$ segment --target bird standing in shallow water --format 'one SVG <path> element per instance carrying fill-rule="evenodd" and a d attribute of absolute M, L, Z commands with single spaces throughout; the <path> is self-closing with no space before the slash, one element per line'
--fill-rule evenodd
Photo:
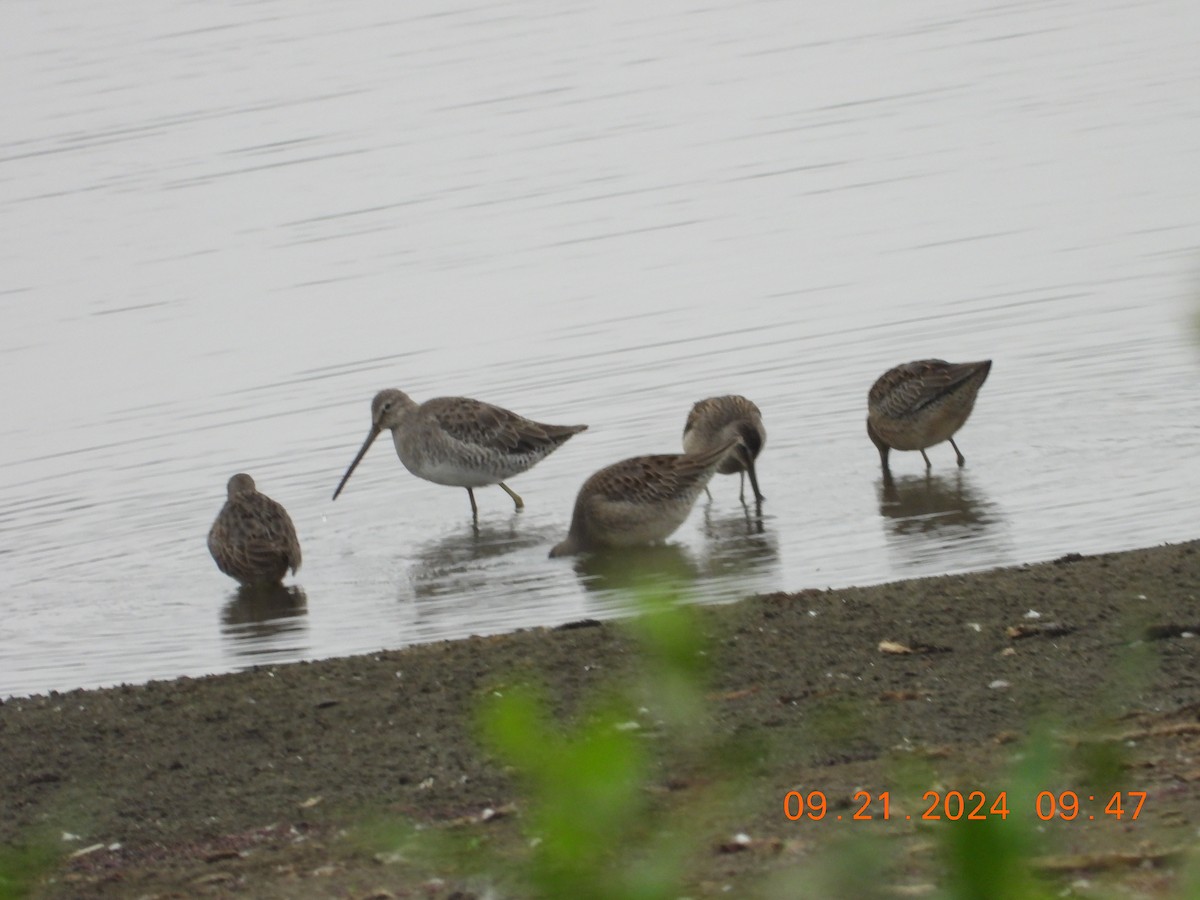
<path fill-rule="evenodd" d="M 372 424 L 369 434 L 332 496 L 335 500 L 377 436 L 385 429 L 390 430 L 399 460 L 413 475 L 435 483 L 466 488 L 469 496 L 473 518 L 477 519 L 477 507 L 473 492 L 476 487 L 498 484 L 513 500 L 517 509 L 524 508 L 523 500 L 503 482 L 531 468 L 575 434 L 587 429 L 586 425 L 559 426 L 535 422 L 500 407 L 464 397 L 440 397 L 418 404 L 402 391 L 387 388 L 377 393 L 372 402 Z"/>
<path fill-rule="evenodd" d="M 867 434 L 879 450 L 884 477 L 890 477 L 888 455 L 890 450 L 919 450 L 928 468 L 932 467 L 924 449 L 949 439 L 956 453 L 958 466 L 964 466 L 965 458 L 952 438 L 971 414 L 978 392 L 990 372 L 991 360 L 953 364 L 936 358 L 911 362 L 890 369 L 876 381 L 868 394 Z"/>
<path fill-rule="evenodd" d="M 208 534 L 208 548 L 221 571 L 246 585 L 278 583 L 290 567 L 293 575 L 301 565 L 301 550 L 293 523 L 282 505 L 256 490 L 255 482 L 248 474 L 240 473 L 231 477 L 227 485 L 227 499 Z"/>
<path fill-rule="evenodd" d="M 604 547 L 625 547 L 655 543 L 665 540 L 685 521 L 701 491 L 739 439 L 734 438 L 721 445 L 696 454 L 653 455 L 630 458 L 601 469 L 587 479 L 578 493 L 567 538 L 550 551 L 551 558 Z"/>
<path fill-rule="evenodd" d="M 740 473 L 739 499 L 744 503 L 744 491 L 745 475 L 749 475 L 756 502 L 761 504 L 764 498 L 759 489 L 754 462 L 765 444 L 766 435 L 759 408 L 751 401 L 739 394 L 705 398 L 694 405 L 686 421 L 682 439 L 685 453 L 697 453 L 735 437 L 740 439 L 716 470 L 720 474 Z"/>

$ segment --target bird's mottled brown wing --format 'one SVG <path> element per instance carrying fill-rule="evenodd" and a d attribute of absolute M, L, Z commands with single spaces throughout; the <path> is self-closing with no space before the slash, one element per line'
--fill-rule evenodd
<path fill-rule="evenodd" d="M 680 493 L 680 474 L 676 463 L 684 456 L 677 454 L 643 456 L 627 459 L 602 469 L 589 478 L 580 491 L 581 496 L 597 496 L 608 500 L 649 504 L 671 499 Z"/>
<path fill-rule="evenodd" d="M 210 552 L 220 571 L 227 575 L 237 578 L 238 576 L 234 570 L 235 562 L 230 535 L 226 526 L 226 509 L 223 508 L 210 530 L 207 541 Z"/>
<path fill-rule="evenodd" d="M 260 511 L 256 517 L 257 531 L 252 541 L 255 553 L 270 555 L 281 556 L 293 573 L 299 569 L 302 560 L 299 542 L 292 520 L 282 505 L 261 493 L 256 493 L 251 500 Z"/>
<path fill-rule="evenodd" d="M 580 491 L 580 496 L 596 496 L 612 501 L 649 504 L 671 501 L 688 492 L 699 482 L 707 480 L 725 455 L 738 441 L 732 440 L 715 449 L 699 454 L 674 454 L 641 456 L 628 459 L 604 468 L 589 478 Z"/>
<path fill-rule="evenodd" d="M 584 430 L 588 426 L 558 426 L 535 422 L 503 408 L 474 399 L 459 397 L 433 398 L 421 405 L 421 414 L 433 418 L 439 428 L 455 439 L 464 443 L 491 449 L 502 448 L 514 454 L 522 455 L 546 452 L 562 444 L 572 435 Z"/>
<path fill-rule="evenodd" d="M 690 433 L 694 431 L 704 422 L 709 420 L 713 414 L 715 397 L 696 402 L 693 406 L 687 418 L 683 432 L 685 437 Z"/>
<path fill-rule="evenodd" d="M 294 572 L 301 566 L 301 551 L 293 523 L 283 507 L 275 501 L 257 492 L 238 494 L 227 501 L 209 533 L 208 544 L 211 553 L 221 571 L 242 581 L 278 579 L 289 568 Z"/>
<path fill-rule="evenodd" d="M 694 404 L 685 423 L 684 435 L 696 429 L 716 433 L 728 425 L 741 419 L 761 420 L 761 413 L 757 405 L 742 395 L 726 395 L 703 399 Z"/>
<path fill-rule="evenodd" d="M 934 402 L 979 373 L 979 363 L 952 364 L 938 358 L 911 362 L 893 368 L 880 377 L 872 387 L 868 397 L 869 407 L 888 417 L 897 418 L 913 415 L 929 404 Z"/>
<path fill-rule="evenodd" d="M 761 412 L 755 403 L 740 395 L 731 395 L 715 399 L 720 402 L 721 407 L 731 419 L 749 418 L 754 419 L 761 418 Z"/>
<path fill-rule="evenodd" d="M 695 403 L 686 421 L 683 434 L 685 451 L 706 447 L 715 440 L 722 440 L 728 437 L 726 429 L 732 427 L 741 438 L 750 459 L 757 457 L 765 443 L 766 434 L 762 424 L 760 411 L 756 404 L 741 395 L 728 395 L 708 398 Z"/>

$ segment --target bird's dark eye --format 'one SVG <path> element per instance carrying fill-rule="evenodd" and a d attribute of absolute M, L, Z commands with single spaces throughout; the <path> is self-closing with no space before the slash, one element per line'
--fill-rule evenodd
<path fill-rule="evenodd" d="M 391 405 L 390 400 L 389 402 L 385 402 L 382 407 L 382 410 L 385 412 L 389 410 Z"/>

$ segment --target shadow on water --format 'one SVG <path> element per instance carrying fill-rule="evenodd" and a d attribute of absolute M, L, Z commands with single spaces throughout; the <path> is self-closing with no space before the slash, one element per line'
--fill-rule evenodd
<path fill-rule="evenodd" d="M 305 650 L 295 639 L 307 632 L 307 596 L 299 585 L 276 585 L 241 586 L 221 612 L 221 631 L 233 655 L 240 658 L 254 657 L 256 662 L 263 662 L 274 656 L 294 657 L 295 652 Z"/>
<path fill-rule="evenodd" d="M 903 567 L 922 567 L 935 560 L 944 565 L 979 567 L 1000 564 L 1008 555 L 1004 533 L 1004 517 L 998 507 L 973 484 L 965 471 L 958 469 L 952 473 L 915 475 L 883 480 L 877 483 L 879 507 L 890 549 L 896 553 Z"/>

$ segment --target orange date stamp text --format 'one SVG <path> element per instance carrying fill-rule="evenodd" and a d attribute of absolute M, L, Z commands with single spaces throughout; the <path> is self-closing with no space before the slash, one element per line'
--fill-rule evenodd
<path fill-rule="evenodd" d="M 783 797 L 784 816 L 791 821 L 809 820 L 888 821 L 895 819 L 926 821 L 978 821 L 997 818 L 1004 821 L 1012 813 L 1031 812 L 1041 821 L 1060 820 L 1065 821 L 1106 819 L 1136 821 L 1141 813 L 1147 795 L 1146 791 L 1117 791 L 1110 794 L 1083 794 L 1072 790 L 1039 792 L 1032 800 L 1010 806 L 1009 791 L 988 792 L 977 790 L 925 791 L 921 798 L 922 812 L 901 814 L 892 810 L 891 791 L 872 792 L 864 790 L 855 791 L 845 815 L 833 811 L 824 791 L 790 790 Z"/>

